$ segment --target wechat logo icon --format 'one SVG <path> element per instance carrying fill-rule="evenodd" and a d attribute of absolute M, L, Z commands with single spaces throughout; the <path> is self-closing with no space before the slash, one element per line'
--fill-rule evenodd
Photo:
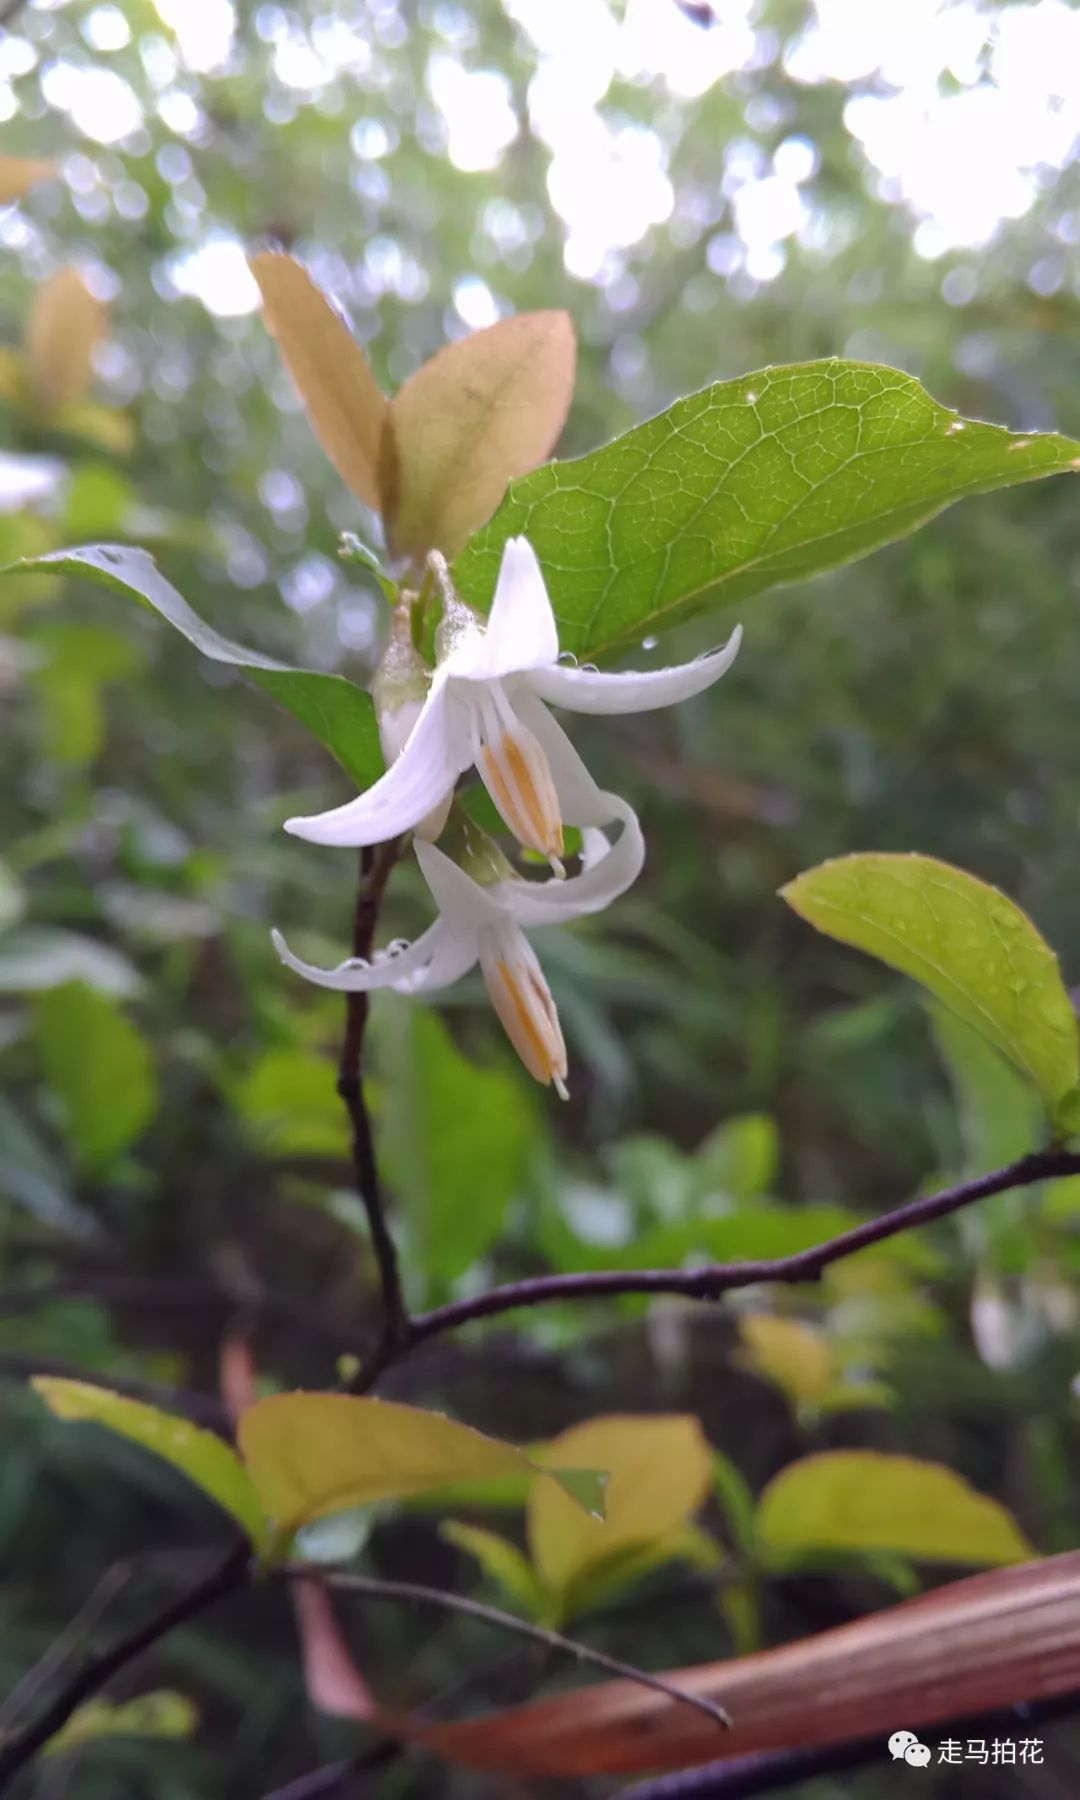
<path fill-rule="evenodd" d="M 931 1751 L 929 1746 L 922 1744 L 911 1730 L 902 1729 L 894 1732 L 888 1740 L 888 1749 L 893 1760 L 902 1760 L 913 1767 L 925 1767 L 931 1762 Z"/>

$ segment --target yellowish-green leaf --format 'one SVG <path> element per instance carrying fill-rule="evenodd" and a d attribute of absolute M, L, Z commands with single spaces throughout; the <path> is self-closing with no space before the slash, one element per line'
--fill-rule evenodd
<path fill-rule="evenodd" d="M 119 1704 L 100 1698 L 94 1699 L 79 1707 L 45 1746 L 43 1755 L 53 1757 L 65 1754 L 101 1739 L 132 1736 L 165 1739 L 182 1739 L 192 1736 L 198 1722 L 197 1708 L 188 1697 L 172 1690 L 159 1689 Z"/>
<path fill-rule="evenodd" d="M 521 1449 L 433 1412 L 381 1400 L 318 1392 L 271 1395 L 243 1414 L 237 1431 L 240 1447 L 260 1499 L 282 1533 L 290 1533 L 311 1520 L 351 1507 L 420 1494 L 455 1483 L 539 1474 L 537 1466 Z M 582 1504 L 558 1490 L 575 1516 Z M 555 1482 L 563 1478 L 561 1469 L 550 1470 Z"/>
<path fill-rule="evenodd" d="M 31 383 L 40 400 L 51 409 L 74 405 L 84 397 L 92 380 L 94 350 L 104 334 L 107 316 L 105 307 L 90 290 L 76 269 L 64 266 L 38 288 L 26 325 L 25 344 Z"/>
<path fill-rule="evenodd" d="M 314 434 L 342 479 L 364 503 L 378 510 L 380 504 L 379 467 L 389 407 L 364 355 L 345 324 L 307 272 L 295 259 L 283 253 L 265 252 L 251 257 L 250 266 L 263 298 L 263 316 L 307 412 Z"/>
<path fill-rule="evenodd" d="M 406 382 L 390 404 L 390 445 L 383 469 L 384 504 L 388 533 L 396 555 L 416 562 L 434 547 L 453 557 L 497 508 L 511 479 L 535 467 L 548 455 L 562 429 L 573 390 L 576 344 L 570 317 L 558 310 L 510 317 L 441 350 Z"/>
<path fill-rule="evenodd" d="M 703 1573 L 714 1572 L 724 1560 L 724 1554 L 717 1543 L 695 1525 L 685 1525 L 648 1543 L 631 1545 L 608 1559 L 587 1569 L 560 1595 L 548 1598 L 547 1621 L 560 1626 L 569 1618 L 599 1608 L 669 1563 L 680 1562 Z"/>
<path fill-rule="evenodd" d="M 795 1406 L 819 1403 L 835 1376 L 833 1353 L 827 1335 L 818 1328 L 802 1321 L 761 1313 L 747 1314 L 739 1320 L 739 1332 L 744 1346 L 743 1361 L 757 1373 L 780 1388 Z"/>
<path fill-rule="evenodd" d="M 548 1468 L 575 1466 L 607 1470 L 604 1520 L 587 1516 L 550 1482 L 538 1483 L 530 1494 L 527 1511 L 528 1537 L 533 1562 L 542 1581 L 555 1594 L 565 1594 L 585 1572 L 631 1549 L 666 1537 L 685 1524 L 702 1503 L 710 1485 L 710 1453 L 696 1418 L 678 1415 L 656 1416 L 612 1415 L 593 1419 L 566 1431 L 533 1455 Z"/>
<path fill-rule="evenodd" d="M 8 205 L 20 199 L 31 187 L 55 174 L 55 164 L 46 160 L 6 156 L 1 156 L 0 161 L 0 205 Z"/>
<path fill-rule="evenodd" d="M 801 875 L 780 891 L 789 904 L 820 931 L 867 952 L 915 979 L 1025 1072 L 1038 1088 L 1055 1120 L 1067 1108 L 1080 1078 L 1077 1019 L 1064 986 L 1055 955 L 1025 913 L 997 889 L 950 865 L 920 855 L 856 854 L 827 862 Z"/>
<path fill-rule="evenodd" d="M 515 1601 L 527 1615 L 535 1617 L 543 1610 L 543 1597 L 530 1564 L 520 1550 L 502 1535 L 483 1528 L 447 1520 L 441 1527 L 442 1536 L 475 1559 L 489 1578 Z"/>
<path fill-rule="evenodd" d="M 987 1565 L 1016 1563 L 1037 1555 L 1006 1507 L 974 1490 L 964 1479 L 943 1465 L 903 1456 L 866 1451 L 836 1451 L 807 1457 L 788 1466 L 767 1485 L 760 1499 L 757 1518 L 758 1542 L 769 1561 L 779 1567 L 822 1552 L 887 1552 L 927 1561 Z"/>
<path fill-rule="evenodd" d="M 92 1421 L 139 1445 L 175 1467 L 236 1520 L 257 1549 L 263 1547 L 268 1535 L 266 1521 L 253 1484 L 234 1451 L 224 1440 L 180 1417 L 90 1383 L 56 1377 L 41 1376 L 33 1378 L 33 1385 L 54 1414 L 65 1421 Z"/>

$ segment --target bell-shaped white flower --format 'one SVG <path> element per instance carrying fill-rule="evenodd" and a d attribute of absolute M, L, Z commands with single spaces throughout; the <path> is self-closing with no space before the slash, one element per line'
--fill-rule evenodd
<path fill-rule="evenodd" d="M 634 883 L 644 861 L 644 844 L 635 812 L 617 797 L 594 790 L 593 808 L 622 829 L 614 846 L 597 826 L 584 829 L 581 873 L 566 879 L 527 880 L 515 875 L 493 844 L 489 850 L 494 860 L 478 872 L 497 878 L 479 881 L 433 845 L 418 839 L 414 848 L 439 912 L 438 920 L 409 946 L 393 945 L 368 962 L 353 958 L 332 969 L 319 968 L 296 958 L 278 932 L 273 939 L 283 963 L 317 985 L 346 992 L 389 988 L 404 994 L 421 994 L 449 986 L 479 963 L 495 1011 L 529 1074 L 566 1097 L 567 1054 L 555 1005 L 538 959 L 525 934 L 526 929 L 560 923 L 602 910 Z M 573 794 L 579 804 L 584 791 L 579 783 Z"/>
<path fill-rule="evenodd" d="M 415 827 L 446 801 L 460 775 L 474 763 L 505 823 L 524 846 L 549 858 L 557 868 L 563 847 L 563 823 L 571 819 L 560 783 L 561 746 L 569 741 L 547 711 L 546 702 L 593 715 L 645 711 L 671 704 L 703 691 L 724 674 L 737 653 L 742 632 L 737 628 L 724 648 L 684 665 L 654 671 L 606 673 L 560 663 L 556 622 L 536 554 L 524 537 L 507 541 L 487 625 L 450 595 L 440 630 L 443 655 L 403 750 L 380 780 L 354 801 L 324 814 L 287 820 L 285 829 L 312 842 L 358 847 L 385 841 Z"/>

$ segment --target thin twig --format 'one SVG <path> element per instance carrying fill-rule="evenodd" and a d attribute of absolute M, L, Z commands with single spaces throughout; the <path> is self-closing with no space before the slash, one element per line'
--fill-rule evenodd
<path fill-rule="evenodd" d="M 263 1796 L 263 1800 L 327 1800 L 327 1796 L 343 1794 L 345 1782 L 358 1772 L 358 1758 L 347 1761 L 340 1761 L 309 1772 Z"/>
<path fill-rule="evenodd" d="M 408 1340 L 409 1327 L 396 1248 L 386 1217 L 377 1170 L 372 1131 L 363 1088 L 363 1055 L 370 997 L 363 990 L 346 993 L 346 1023 L 338 1074 L 338 1092 L 349 1115 L 356 1186 L 367 1216 L 379 1277 L 382 1318 L 376 1358 L 384 1358 Z M 361 850 L 360 877 L 353 925 L 352 956 L 369 962 L 383 893 L 398 854 L 399 839 L 375 849 Z"/>
<path fill-rule="evenodd" d="M 82 1666 L 35 1720 L 0 1744 L 0 1794 L 4 1793 L 17 1772 L 23 1768 L 65 1724 L 80 1704 L 94 1695 L 114 1676 L 178 1626 L 198 1616 L 223 1597 L 241 1588 L 249 1577 L 250 1550 L 246 1540 L 236 1540 L 225 1557 L 217 1561 L 211 1571 L 143 1625 Z"/>
<path fill-rule="evenodd" d="M 113 1564 L 100 1578 L 85 1603 L 51 1643 L 37 1662 L 18 1682 L 0 1706 L 0 1742 L 41 1691 L 47 1687 L 73 1653 L 87 1638 L 116 1595 L 128 1584 L 134 1573 L 134 1562 L 126 1558 Z"/>
<path fill-rule="evenodd" d="M 663 1678 L 644 1671 L 562 1635 L 485 1604 L 457 1594 L 418 1584 L 380 1579 L 307 1564 L 285 1564 L 280 1571 L 287 1575 L 317 1581 L 336 1590 L 359 1593 L 370 1599 L 432 1606 L 451 1613 L 470 1616 L 494 1627 L 526 1638 L 549 1650 L 561 1652 L 657 1692 L 674 1701 L 701 1711 L 720 1727 L 730 1728 L 731 1720 L 723 1708 L 702 1696 L 695 1695 Z"/>
<path fill-rule="evenodd" d="M 406 1346 L 410 1348 L 440 1334 L 489 1317 L 544 1304 L 632 1295 L 670 1295 L 709 1301 L 745 1286 L 772 1282 L 793 1283 L 816 1280 L 826 1267 L 908 1230 L 919 1228 L 997 1193 L 1080 1172 L 1080 1153 L 1059 1149 L 1036 1151 L 1001 1169 L 913 1201 L 879 1217 L 865 1221 L 818 1246 L 783 1257 L 724 1264 L 711 1264 L 683 1270 L 624 1270 L 561 1274 L 523 1279 L 412 1317 Z"/>

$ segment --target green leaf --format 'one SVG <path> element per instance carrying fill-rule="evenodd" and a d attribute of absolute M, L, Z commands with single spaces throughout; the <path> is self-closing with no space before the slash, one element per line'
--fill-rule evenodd
<path fill-rule="evenodd" d="M 491 1581 L 506 1592 L 529 1617 L 537 1617 L 543 1609 L 543 1594 L 528 1560 L 514 1544 L 499 1534 L 483 1528 L 447 1520 L 440 1528 L 442 1537 L 474 1558 Z"/>
<path fill-rule="evenodd" d="M 445 1287 L 476 1262 L 501 1233 L 511 1203 L 521 1191 L 538 1138 L 538 1118 L 533 1099 L 516 1073 L 502 1067 L 481 1068 L 467 1061 L 456 1048 L 441 1018 L 428 1008 L 400 1008 L 400 1033 L 387 1043 L 384 1104 L 381 1119 L 386 1167 L 403 1204 L 415 1260 L 434 1285 Z"/>
<path fill-rule="evenodd" d="M 172 1690 L 159 1689 L 118 1704 L 102 1698 L 93 1699 L 78 1707 L 66 1723 L 45 1745 L 42 1754 L 48 1757 L 59 1756 L 103 1739 L 134 1736 L 161 1739 L 182 1739 L 192 1736 L 198 1722 L 198 1712 L 193 1702 L 186 1696 Z"/>
<path fill-rule="evenodd" d="M 1052 1118 L 1068 1103 L 1080 1077 L 1077 1019 L 1062 981 L 1056 957 L 1025 913 L 995 888 L 950 865 L 919 855 L 857 854 L 827 862 L 799 876 L 780 891 L 794 910 L 825 934 L 863 950 L 917 980 L 1027 1075 L 1043 1095 Z"/>
<path fill-rule="evenodd" d="M 40 994 L 35 1004 L 36 1037 L 46 1079 L 63 1104 L 66 1130 L 79 1165 L 89 1173 L 103 1169 L 144 1130 L 158 1107 L 158 1085 L 150 1048 L 143 1036 L 108 997 L 77 981 Z"/>
<path fill-rule="evenodd" d="M 337 1092 L 334 1067 L 326 1058 L 300 1049 L 267 1051 L 238 1084 L 232 1098 L 265 1155 L 278 1157 L 309 1156 L 346 1157 L 349 1152 L 349 1124 Z"/>
<path fill-rule="evenodd" d="M 954 1089 L 969 1168 L 973 1174 L 999 1168 L 1025 1155 L 1038 1140 L 1042 1119 L 1038 1097 L 1017 1070 L 978 1032 L 945 1007 L 933 1002 L 927 1006 L 934 1037 Z"/>
<path fill-rule="evenodd" d="M 766 1114 L 746 1114 L 728 1120 L 709 1134 L 698 1147 L 694 1157 L 696 1181 L 702 1193 L 716 1192 L 732 1196 L 741 1201 L 755 1199 L 772 1188 L 779 1168 L 779 1137 L 775 1121 Z"/>
<path fill-rule="evenodd" d="M 264 1546 L 268 1535 L 267 1526 L 254 1486 L 235 1452 L 224 1440 L 183 1418 L 91 1384 L 65 1378 L 38 1376 L 31 1382 L 54 1414 L 64 1421 L 93 1421 L 150 1451 L 180 1471 L 237 1521 L 257 1549 Z"/>
<path fill-rule="evenodd" d="M 1080 443 L 1055 435 L 1016 436 L 997 426 L 967 421 L 932 399 L 914 378 L 888 367 L 833 359 L 765 370 L 701 390 L 587 457 L 548 465 L 511 484 L 501 508 L 455 563 L 455 580 L 472 605 L 489 606 L 503 544 L 514 534 L 528 535 L 544 567 L 565 650 L 591 658 L 641 641 L 646 634 L 680 622 L 709 602 L 728 604 L 850 562 L 912 531 L 959 498 L 1080 467 Z"/>
<path fill-rule="evenodd" d="M 758 1543 L 775 1568 L 827 1551 L 890 1552 L 924 1561 L 994 1565 L 1024 1561 L 1037 1554 L 1006 1507 L 974 1490 L 963 1478 L 940 1464 L 868 1451 L 835 1451 L 807 1457 L 788 1466 L 768 1484 L 760 1498 L 757 1517 Z"/>
<path fill-rule="evenodd" d="M 294 669 L 223 637 L 207 625 L 160 573 L 153 558 L 145 551 L 118 546 L 94 545 L 54 552 L 12 564 L 12 572 L 60 574 L 88 580 L 153 608 L 209 659 L 238 667 L 274 698 L 322 743 L 363 790 L 377 779 L 384 767 L 371 697 L 342 676 Z"/>
<path fill-rule="evenodd" d="M 274 1394 L 245 1411 L 237 1427 L 241 1451 L 263 1505 L 285 1535 L 310 1521 L 350 1507 L 416 1495 L 460 1482 L 521 1475 L 538 1476 L 542 1471 L 521 1449 L 434 1412 L 380 1400 L 325 1393 Z M 544 1467 L 551 1479 L 537 1482 L 543 1488 L 560 1483 L 560 1495 L 567 1498 L 561 1467 Z"/>

